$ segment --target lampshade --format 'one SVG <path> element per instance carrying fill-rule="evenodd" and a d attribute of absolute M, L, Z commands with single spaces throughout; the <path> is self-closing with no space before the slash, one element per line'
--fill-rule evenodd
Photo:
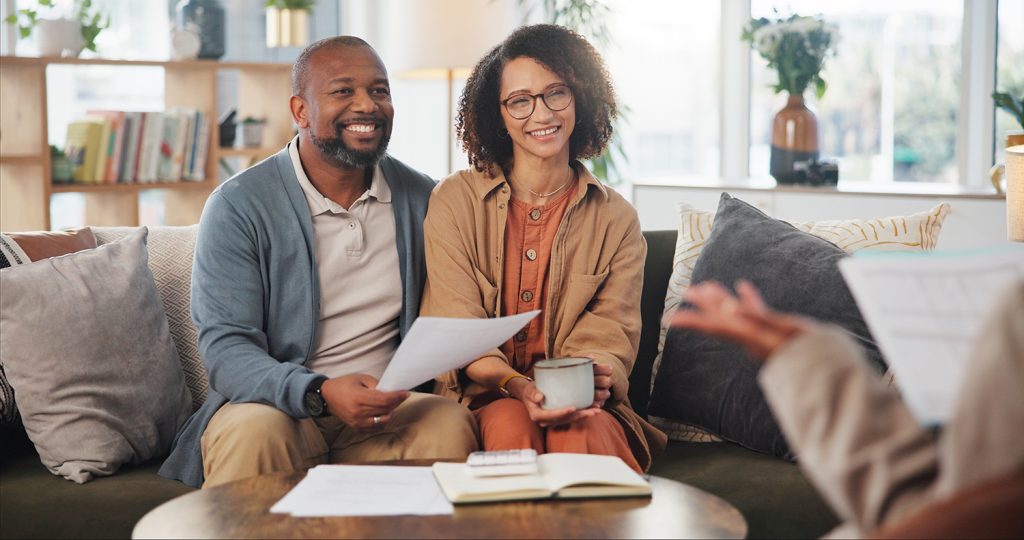
<path fill-rule="evenodd" d="M 428 1 L 388 0 L 385 4 L 382 55 L 391 75 L 407 77 L 447 77 L 449 70 L 467 70 L 475 65 L 483 55 L 505 38 L 520 22 L 515 0 L 434 0 Z"/>
<path fill-rule="evenodd" d="M 1005 171 L 1007 182 L 1007 188 L 1006 192 L 1008 239 L 1015 241 L 1024 242 L 1024 145 L 1017 145 L 1006 148 Z"/>

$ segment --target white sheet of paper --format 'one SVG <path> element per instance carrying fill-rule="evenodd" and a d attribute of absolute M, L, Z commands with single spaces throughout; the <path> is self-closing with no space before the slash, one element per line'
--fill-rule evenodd
<path fill-rule="evenodd" d="M 300 517 L 345 516 L 430 515 L 453 514 L 453 507 L 444 496 L 434 477 L 430 467 L 324 465 L 320 465 L 309 470 L 308 475 L 270 509 L 271 513 L 285 513 Z"/>
<path fill-rule="evenodd" d="M 879 347 L 895 375 L 895 380 L 910 410 L 923 425 L 945 424 L 952 413 L 963 377 L 982 324 L 999 297 L 1014 280 L 1024 279 L 1024 250 L 1009 249 L 1005 251 L 916 255 L 894 254 L 868 254 L 846 258 L 839 263 L 839 267 Z"/>
<path fill-rule="evenodd" d="M 417 318 L 412 327 L 403 339 L 378 383 L 377 389 L 383 391 L 408 390 L 445 372 L 463 367 L 504 342 L 533 319 L 541 311 L 536 310 L 512 316 L 486 319 L 471 319 L 424 317 Z"/>

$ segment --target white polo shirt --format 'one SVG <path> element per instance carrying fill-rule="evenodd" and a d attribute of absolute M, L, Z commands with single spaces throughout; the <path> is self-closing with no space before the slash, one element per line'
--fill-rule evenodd
<path fill-rule="evenodd" d="M 399 344 L 399 317 L 402 306 L 402 289 L 396 240 L 396 226 L 391 204 L 391 192 L 379 164 L 375 167 L 370 187 L 347 209 L 322 195 L 312 184 L 303 169 L 298 152 L 298 136 L 289 143 L 289 153 L 300 185 L 303 191 L 312 217 L 316 265 L 320 286 L 320 319 L 316 331 L 312 355 L 306 367 L 332 378 L 361 372 L 379 378 Z"/>

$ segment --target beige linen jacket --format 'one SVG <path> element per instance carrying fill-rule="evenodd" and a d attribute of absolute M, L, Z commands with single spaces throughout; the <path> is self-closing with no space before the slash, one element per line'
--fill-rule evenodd
<path fill-rule="evenodd" d="M 846 334 L 834 327 L 820 326 L 791 341 L 769 358 L 758 379 L 787 439 L 800 458 L 800 466 L 845 523 L 830 536 L 852 538 L 900 521 L 929 504 L 948 497 L 961 490 L 1024 469 L 1024 343 L 1024 282 L 1018 282 L 1001 300 L 1000 305 L 988 319 L 974 347 L 951 418 L 938 438 L 918 424 L 895 391 L 870 372 L 859 348 Z"/>
<path fill-rule="evenodd" d="M 604 407 L 622 424 L 634 454 L 645 471 L 664 448 L 667 437 L 635 413 L 627 403 L 628 377 L 637 353 L 641 323 L 640 306 L 646 245 L 635 209 L 617 193 L 604 187 L 580 163 L 574 163 L 584 186 L 570 201 L 553 242 L 547 288 L 547 301 L 543 309 L 546 357 L 586 356 L 613 368 L 612 397 Z M 504 238 L 511 190 L 503 174 L 464 170 L 447 177 L 434 190 L 424 225 L 427 278 L 420 311 L 421 316 L 492 318 L 501 315 Z M 471 397 L 486 390 L 454 370 L 438 378 L 438 392 L 468 404 Z M 508 359 L 498 348 L 486 354 Z"/>

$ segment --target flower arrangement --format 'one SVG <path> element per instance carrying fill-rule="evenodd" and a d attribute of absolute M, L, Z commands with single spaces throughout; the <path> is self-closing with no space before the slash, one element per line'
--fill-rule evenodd
<path fill-rule="evenodd" d="M 773 89 L 778 93 L 784 90 L 795 96 L 802 95 L 808 86 L 813 82 L 817 97 L 822 98 L 828 86 L 820 75 L 825 59 L 835 54 L 835 47 L 838 37 L 837 27 L 833 24 L 828 24 L 820 17 L 799 16 L 794 14 L 788 18 L 771 20 L 764 18 L 752 19 L 744 29 L 741 38 L 750 43 L 752 48 L 768 61 L 768 67 L 777 70 L 778 80 Z"/>

